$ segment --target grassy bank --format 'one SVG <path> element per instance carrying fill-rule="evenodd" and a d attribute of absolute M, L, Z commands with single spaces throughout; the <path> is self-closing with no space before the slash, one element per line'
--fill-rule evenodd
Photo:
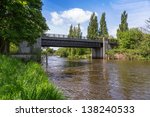
<path fill-rule="evenodd" d="M 116 48 L 118 49 L 114 49 L 107 51 L 107 56 L 109 59 L 113 59 L 128 60 L 150 60 L 150 56 L 143 56 L 143 54 L 142 54 L 140 49 L 122 49 Z"/>
<path fill-rule="evenodd" d="M 20 60 L 4 56 L 5 55 L 0 55 L 0 99 L 15 100 L 47 100 L 64 99 L 64 97 L 61 91 L 58 90 L 53 84 L 48 81 L 48 78 L 44 71 L 39 64 L 32 62 L 24 63 L 21 61 Z"/>

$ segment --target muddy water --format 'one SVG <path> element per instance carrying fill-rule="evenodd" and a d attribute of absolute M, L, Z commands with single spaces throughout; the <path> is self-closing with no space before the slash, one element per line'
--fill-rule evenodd
<path fill-rule="evenodd" d="M 68 98 L 69 99 L 123 99 L 150 99 L 150 62 L 128 61 L 118 61 L 96 60 L 69 60 L 65 58 L 55 57 L 57 56 L 50 56 L 52 57 L 48 57 L 48 66 L 46 67 L 44 58 L 43 60 L 43 67 L 46 69 L 50 79 L 51 80 L 61 89 Z"/>

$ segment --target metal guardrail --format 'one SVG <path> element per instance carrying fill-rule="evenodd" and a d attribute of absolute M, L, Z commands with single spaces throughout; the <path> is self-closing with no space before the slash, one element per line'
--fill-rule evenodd
<path fill-rule="evenodd" d="M 45 35 L 45 37 L 56 38 L 69 39 L 73 39 L 82 40 L 86 40 L 90 41 L 88 40 L 93 41 L 103 41 L 103 39 L 102 38 L 98 38 L 95 40 L 90 39 L 85 36 L 77 37 L 71 37 L 67 35 L 59 34 L 54 34 L 46 33 L 42 36 L 44 37 Z M 117 41 L 118 40 L 113 40 L 106 38 L 104 39 L 108 41 L 108 43 L 117 44 L 118 44 Z"/>
<path fill-rule="evenodd" d="M 72 37 L 67 35 L 59 34 L 49 34 L 47 33 L 42 36 L 57 38 L 63 38 L 76 39 L 88 39 L 88 38 L 84 36 L 78 37 Z"/>

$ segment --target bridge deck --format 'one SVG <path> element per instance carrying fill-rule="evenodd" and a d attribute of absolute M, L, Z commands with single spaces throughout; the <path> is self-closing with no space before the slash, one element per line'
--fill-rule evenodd
<path fill-rule="evenodd" d="M 68 37 L 67 35 L 53 34 L 46 34 L 42 36 L 41 39 L 41 43 L 42 47 L 70 47 L 85 48 L 98 48 L 103 46 L 103 41 L 101 40 L 90 40 L 85 37 L 76 38 Z"/>
<path fill-rule="evenodd" d="M 97 48 L 102 46 L 102 41 L 94 40 L 89 40 L 84 37 L 83 39 L 83 37 L 79 38 L 75 38 L 69 37 L 66 35 L 61 35 L 50 34 L 42 36 L 42 46 L 45 47 L 50 47 L 48 46 L 53 47 L 73 47 L 88 48 Z"/>

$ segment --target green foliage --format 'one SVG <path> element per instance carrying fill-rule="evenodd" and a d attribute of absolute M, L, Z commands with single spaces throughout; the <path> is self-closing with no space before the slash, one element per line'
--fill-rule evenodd
<path fill-rule="evenodd" d="M 117 38 L 120 39 L 120 33 L 123 32 L 127 31 L 128 29 L 128 25 L 127 21 L 128 15 L 126 12 L 127 11 L 124 11 L 121 16 L 121 24 L 119 25 L 119 29 L 117 31 Z"/>
<path fill-rule="evenodd" d="M 145 57 L 148 58 L 150 58 L 150 34 L 146 34 L 145 33 L 144 38 L 140 45 L 141 54 Z"/>
<path fill-rule="evenodd" d="M 18 46 L 15 44 L 11 42 L 10 45 L 10 53 L 17 53 L 19 50 Z"/>
<path fill-rule="evenodd" d="M 54 54 L 55 52 L 55 50 L 51 48 L 47 48 L 46 50 L 48 54 Z"/>
<path fill-rule="evenodd" d="M 137 60 L 150 60 L 150 35 L 147 30 L 143 32 L 137 28 L 134 28 L 128 29 L 127 16 L 128 16 L 126 12 L 127 11 L 124 11 L 121 17 L 121 24 L 119 25 L 119 29 L 117 31 L 117 39 L 119 44 L 119 48 L 114 49 L 107 51 L 107 56 L 108 54 L 109 58 L 115 58 L 115 55 L 120 54 L 126 57 L 126 59 L 132 60 L 136 59 Z M 148 31 L 150 28 L 150 19 L 146 21 L 147 25 Z"/>
<path fill-rule="evenodd" d="M 36 63 L 30 62 L 26 64 L 23 63 L 19 60 L 12 58 L 7 57 L 2 55 L 0 55 L 0 99 L 10 100 L 21 100 L 19 99 L 28 100 L 49 100 L 60 99 L 64 99 L 64 97 L 62 93 L 51 83 L 49 82 L 47 77 L 40 65 Z"/>
<path fill-rule="evenodd" d="M 88 38 L 93 40 L 97 39 L 98 35 L 98 24 L 97 17 L 94 12 L 91 16 L 88 28 L 87 32 L 87 36 Z"/>
<path fill-rule="evenodd" d="M 71 24 L 69 31 L 68 37 L 73 37 L 73 26 Z"/>
<path fill-rule="evenodd" d="M 56 51 L 56 55 L 60 56 L 61 57 L 65 57 L 73 59 L 76 58 L 89 58 L 91 55 L 91 50 L 86 48 L 60 48 Z"/>
<path fill-rule="evenodd" d="M 80 24 L 79 23 L 77 27 L 74 26 L 74 28 L 71 24 L 69 31 L 68 37 L 75 38 L 79 39 L 80 38 L 82 37 L 82 33 L 80 28 Z"/>
<path fill-rule="evenodd" d="M 68 49 L 72 49 L 70 48 L 60 48 L 54 53 L 57 55 L 61 57 L 68 57 L 68 53 L 71 51 Z"/>
<path fill-rule="evenodd" d="M 84 56 L 82 55 L 87 55 L 86 51 L 87 53 L 88 49 L 80 48 L 60 48 L 56 51 L 56 55 L 57 55 L 61 57 L 76 58 L 86 58 L 84 57 L 86 56 L 82 57 Z M 69 31 L 68 37 L 71 37 L 75 39 L 78 39 L 82 37 L 82 33 L 80 28 L 80 24 L 79 23 L 77 27 L 73 27 L 71 24 Z"/>
<path fill-rule="evenodd" d="M 133 28 L 129 30 L 124 32 L 120 32 L 120 39 L 118 40 L 119 42 L 119 48 L 113 49 L 108 51 L 107 54 L 109 57 L 110 58 L 115 58 L 116 53 L 117 54 L 121 54 L 125 56 L 127 58 L 125 59 L 134 60 L 150 60 L 150 34 L 146 34 L 142 32 L 138 29 L 137 28 Z"/>
<path fill-rule="evenodd" d="M 44 54 L 53 55 L 55 52 L 55 50 L 51 48 L 46 48 L 46 50 L 42 50 L 42 54 Z"/>
<path fill-rule="evenodd" d="M 0 3 L 0 38 L 2 42 L 0 43 L 0 52 L 2 52 L 4 48 L 1 48 L 2 46 L 7 45 L 3 42 L 9 42 L 18 43 L 25 40 L 31 43 L 35 42 L 37 38 L 41 36 L 44 32 L 44 31 L 48 29 L 46 24 L 45 21 L 44 17 L 43 17 L 41 12 L 42 4 L 41 0 L 1 0 Z"/>
<path fill-rule="evenodd" d="M 124 56 L 126 59 L 131 60 L 142 60 L 145 58 L 141 56 L 140 51 L 139 49 L 131 49 L 121 48 L 118 48 L 114 49 L 107 51 L 107 54 L 109 58 L 114 59 L 119 59 L 115 57 L 117 56 L 114 55 L 119 54 L 120 54 Z"/>
<path fill-rule="evenodd" d="M 101 19 L 100 22 L 100 26 L 99 33 L 99 37 L 108 37 L 108 33 L 107 26 L 105 18 L 105 13 L 102 13 Z"/>
<path fill-rule="evenodd" d="M 81 38 L 82 37 L 82 33 L 80 28 L 80 24 L 79 23 L 76 31 L 77 35 L 76 33 L 77 38 Z"/>
<path fill-rule="evenodd" d="M 118 39 L 119 43 L 119 47 L 121 48 L 132 49 L 138 48 L 139 45 L 142 40 L 143 36 L 143 34 L 140 30 L 136 28 L 133 28 L 129 30 L 124 32 L 119 32 L 120 38 Z"/>

